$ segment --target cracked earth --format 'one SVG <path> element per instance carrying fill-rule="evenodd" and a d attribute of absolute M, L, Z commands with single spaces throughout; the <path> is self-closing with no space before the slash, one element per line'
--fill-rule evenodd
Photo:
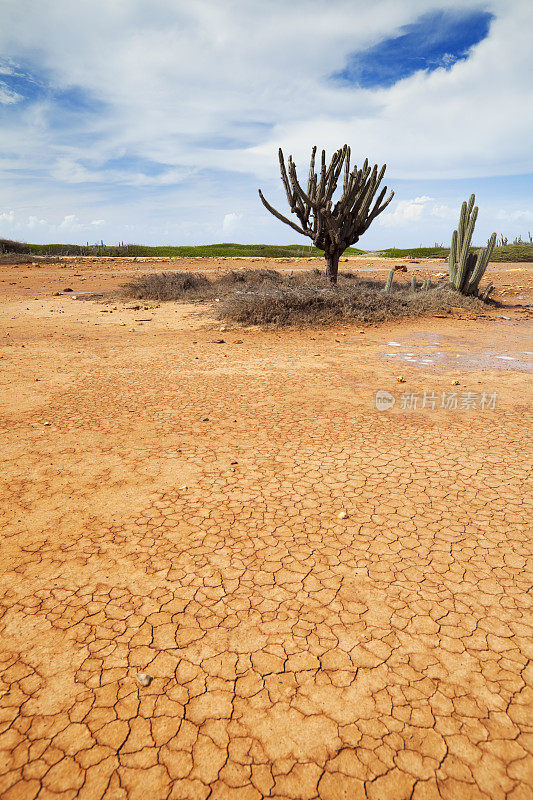
<path fill-rule="evenodd" d="M 530 327 L 520 300 L 482 320 L 453 318 L 309 331 L 230 330 L 223 333 L 194 307 L 169 304 L 140 312 L 119 307 L 103 315 L 101 304 L 51 296 L 58 287 L 93 290 L 122 282 L 126 273 L 92 264 L 64 267 L 0 267 L 2 410 L 0 645 L 0 795 L 3 800 L 342 800 L 531 799 L 533 734 L 531 645 L 531 426 Z M 399 399 L 402 392 L 498 394 L 495 408 L 402 408 Z M 503 299 L 531 293 L 531 270 L 525 265 L 497 265 Z M 437 368 L 425 358 L 399 362 L 397 351 L 426 353 L 436 337 L 441 358 Z M 377 412 L 373 397 L 380 388 L 397 397 L 393 410 Z M 146 687 L 136 677 L 140 671 L 154 678 Z M 473 368 L 457 357 L 467 349 Z"/>

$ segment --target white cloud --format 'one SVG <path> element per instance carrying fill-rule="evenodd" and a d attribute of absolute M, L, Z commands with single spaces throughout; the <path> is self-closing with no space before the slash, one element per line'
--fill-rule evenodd
<path fill-rule="evenodd" d="M 79 222 L 74 214 L 70 214 L 65 216 L 61 223 L 59 225 L 59 229 L 73 229 L 79 227 Z"/>
<path fill-rule="evenodd" d="M 243 215 L 238 213 L 231 212 L 225 215 L 223 221 L 222 225 L 222 229 L 226 232 L 234 230 L 237 226 Z"/>
<path fill-rule="evenodd" d="M 410 200 L 405 200 L 397 202 L 394 208 L 389 212 L 384 212 L 378 219 L 381 225 L 387 227 L 393 227 L 400 226 L 405 224 L 419 221 L 424 213 L 427 209 L 427 204 L 434 199 L 428 196 L 421 196 Z"/>
<path fill-rule="evenodd" d="M 533 211 L 530 207 L 529 209 L 519 209 L 512 211 L 501 209 L 497 213 L 496 217 L 499 221 L 533 223 Z"/>
<path fill-rule="evenodd" d="M 31 230 L 44 226 L 48 225 L 48 222 L 44 219 L 39 219 L 35 215 L 30 215 L 28 218 L 27 227 Z"/>
<path fill-rule="evenodd" d="M 293 241 L 296 235 L 268 216 L 257 200 L 256 187 L 261 184 L 274 203 L 284 203 L 276 163 L 279 144 L 305 169 L 314 142 L 331 150 L 348 141 L 358 162 L 365 157 L 388 165 L 388 182 L 449 179 L 533 173 L 533 105 L 531 32 L 533 9 L 530 0 L 487 0 L 483 7 L 496 15 L 488 38 L 475 47 L 470 57 L 429 73 L 420 72 L 385 90 L 338 87 L 327 77 L 344 66 L 349 54 L 387 38 L 420 15 L 436 9 L 480 9 L 478 0 L 295 0 L 288 5 L 284 0 L 231 0 L 223 5 L 215 0 L 130 0 L 126 2 L 53 0 L 39 5 L 27 0 L 3 0 L 0 50 L 7 55 L 3 75 L 32 73 L 57 92 L 75 89 L 83 95 L 89 109 L 64 113 L 45 92 L 31 102 L 9 102 L 0 136 L 0 168 L 4 167 L 0 199 L 14 208 L 23 231 L 30 216 L 40 219 L 45 200 L 46 216 L 60 221 L 48 230 L 89 236 L 90 219 L 104 217 L 98 235 L 127 239 L 130 224 L 137 237 L 197 242 L 214 237 L 238 223 L 225 209 L 246 207 L 246 233 L 254 239 Z M 383 216 L 381 228 L 444 223 L 456 214 L 454 203 L 426 185 L 436 201 L 422 200 L 424 189 L 414 188 Z M 74 207 L 81 222 L 62 225 Z M 32 226 L 45 236 L 47 226 Z M 26 180 L 15 178 L 18 169 Z"/>
<path fill-rule="evenodd" d="M 4 83 L 0 82 L 0 104 L 7 105 L 13 104 L 18 102 L 22 99 L 22 95 L 14 91 L 9 89 Z"/>

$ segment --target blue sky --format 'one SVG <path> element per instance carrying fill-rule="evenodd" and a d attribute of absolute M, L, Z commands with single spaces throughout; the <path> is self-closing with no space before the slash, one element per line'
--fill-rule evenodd
<path fill-rule="evenodd" d="M 405 25 L 400 30 L 365 49 L 350 53 L 345 67 L 333 76 L 341 84 L 373 89 L 390 87 L 400 81 L 420 71 L 430 72 L 442 68 L 449 70 L 458 61 L 468 59 L 472 48 L 488 36 L 493 15 L 487 11 L 474 8 L 462 10 L 438 10 L 426 13 Z"/>
<path fill-rule="evenodd" d="M 3 23 L 0 34 L 0 236 L 31 241 L 89 241 L 194 244 L 222 241 L 289 243 L 299 237 L 268 214 L 257 199 L 258 186 L 280 210 L 286 210 L 277 164 L 277 147 L 292 153 L 304 176 L 313 143 L 330 153 L 347 141 L 355 159 L 388 164 L 386 183 L 395 190 L 395 200 L 358 243 L 366 249 L 447 242 L 456 223 L 461 201 L 474 190 L 480 208 L 476 236 L 481 243 L 493 230 L 511 237 L 533 231 L 533 107 L 531 34 L 533 5 L 529 0 L 376 0 L 371 4 L 358 0 L 230 0 L 222 5 L 214 0 L 133 0 L 115 4 L 102 0 L 52 0 L 38 5 L 30 0 L 1 0 Z"/>

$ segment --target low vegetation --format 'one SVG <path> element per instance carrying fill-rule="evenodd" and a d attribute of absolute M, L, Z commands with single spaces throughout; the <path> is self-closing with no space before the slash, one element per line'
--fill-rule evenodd
<path fill-rule="evenodd" d="M 323 251 L 311 246 L 224 243 L 218 244 L 194 246 L 160 246 L 154 247 L 132 244 L 124 244 L 115 246 L 102 244 L 88 245 L 56 244 L 31 244 L 4 239 L 0 239 L 0 254 L 23 254 L 39 256 L 77 256 L 147 258 L 193 257 L 247 257 L 266 258 L 323 257 Z M 346 255 L 361 255 L 364 251 L 350 247 L 346 251 Z"/>
<path fill-rule="evenodd" d="M 41 244 L 31 244 L 4 239 L 0 239 L 0 260 L 13 260 L 15 254 L 21 262 L 32 261 L 32 256 L 43 257 L 81 256 L 129 258 L 216 257 L 279 258 L 324 258 L 324 252 L 312 246 L 292 245 L 274 245 L 226 243 L 191 247 L 181 246 L 167 246 L 153 247 L 131 244 L 115 246 L 105 245 Z M 372 252 L 367 255 L 394 259 L 407 258 L 419 259 L 428 258 L 448 259 L 450 248 L 439 247 L 393 248 Z M 492 253 L 491 262 L 533 262 L 533 244 L 532 243 L 511 244 L 495 247 Z M 367 252 L 354 247 L 348 247 L 344 252 L 344 256 L 362 255 Z"/>
<path fill-rule="evenodd" d="M 493 262 L 533 262 L 533 243 L 523 243 L 521 244 L 512 244 L 495 247 L 492 253 L 491 260 Z"/>
<path fill-rule="evenodd" d="M 413 287 L 411 283 L 393 284 L 386 293 L 383 283 L 375 280 L 362 279 L 350 272 L 340 273 L 337 286 L 331 285 L 325 275 L 316 269 L 310 271 L 289 275 L 270 270 L 245 270 L 228 272 L 211 281 L 201 273 L 163 273 L 144 276 L 125 285 L 123 291 L 125 298 L 152 301 L 175 300 L 193 302 L 212 301 L 217 318 L 240 325 L 255 325 L 279 327 L 317 325 L 353 321 L 372 323 L 403 317 L 423 316 L 451 312 L 453 307 L 480 311 L 485 307 L 480 299 L 464 296 L 448 288 L 447 283 L 434 287 Z"/>
<path fill-rule="evenodd" d="M 401 248 L 391 248 L 381 251 L 376 251 L 372 254 L 380 257 L 397 259 L 404 258 L 422 259 L 424 258 L 449 259 L 450 248 L 439 246 L 437 247 Z M 495 246 L 490 257 L 490 262 L 533 262 L 533 244 L 529 243 L 523 243 L 521 244 L 512 244 L 501 246 Z M 472 250 L 478 250 L 483 249 L 479 246 L 474 246 Z"/>
<path fill-rule="evenodd" d="M 376 251 L 374 255 L 387 258 L 448 258 L 449 249 L 442 246 L 438 246 L 434 247 L 403 248 L 390 248 L 380 251 Z"/>

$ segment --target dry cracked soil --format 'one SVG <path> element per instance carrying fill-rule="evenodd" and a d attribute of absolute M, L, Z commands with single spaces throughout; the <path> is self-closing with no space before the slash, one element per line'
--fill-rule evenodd
<path fill-rule="evenodd" d="M 531 539 L 531 264 L 490 265 L 502 305 L 476 320 L 460 310 L 450 316 L 366 327 L 346 326 L 310 331 L 221 330 L 197 305 L 81 302 L 81 292 L 108 291 L 142 270 L 199 268 L 198 262 L 144 263 L 68 260 L 59 263 L 0 266 L 2 412 L 0 647 L 0 795 L 3 800 L 363 800 L 526 800 L 532 797 Z M 351 269 L 384 277 L 391 263 L 354 258 Z M 443 263 L 404 263 L 420 275 L 442 270 Z M 395 404 L 379 412 L 374 401 L 377 391 L 389 392 Z M 212 272 L 235 264 L 217 259 L 200 264 Z M 304 262 L 278 264 L 282 269 L 307 268 Z"/>

